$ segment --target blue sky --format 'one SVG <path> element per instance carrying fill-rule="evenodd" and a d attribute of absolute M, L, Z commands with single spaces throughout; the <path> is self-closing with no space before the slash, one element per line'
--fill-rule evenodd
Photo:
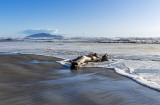
<path fill-rule="evenodd" d="M 160 0 L 0 0 L 0 37 L 23 37 L 30 34 L 37 32 L 47 32 L 53 34 L 61 34 L 65 36 L 76 36 L 99 37 L 160 37 Z"/>

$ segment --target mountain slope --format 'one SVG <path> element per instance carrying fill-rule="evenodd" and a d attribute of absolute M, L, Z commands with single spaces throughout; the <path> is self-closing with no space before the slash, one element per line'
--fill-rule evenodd
<path fill-rule="evenodd" d="M 53 35 L 45 33 L 37 33 L 39 34 L 35 34 L 27 36 L 28 37 L 48 37 L 59 38 L 63 38 L 63 36 L 59 35 Z"/>

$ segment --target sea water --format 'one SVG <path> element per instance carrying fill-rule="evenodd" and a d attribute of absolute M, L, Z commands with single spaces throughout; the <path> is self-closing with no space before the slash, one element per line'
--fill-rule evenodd
<path fill-rule="evenodd" d="M 118 73 L 122 75 L 126 76 L 142 84 L 160 91 L 160 44 L 152 44 L 122 43 L 101 43 L 89 42 L 73 41 L 58 40 L 54 41 L 54 40 L 49 42 L 45 41 L 33 41 L 26 40 L 22 41 L 18 41 L 0 42 L 0 52 L 16 53 L 27 54 L 32 54 L 50 56 L 59 57 L 64 59 L 66 60 L 62 61 L 58 62 L 69 67 L 69 64 L 65 61 L 68 59 L 73 59 L 81 55 L 90 54 L 88 53 L 95 52 L 102 55 L 106 53 L 108 53 L 110 57 L 109 61 L 97 63 L 93 65 L 86 65 L 89 67 L 95 67 L 112 68 Z"/>

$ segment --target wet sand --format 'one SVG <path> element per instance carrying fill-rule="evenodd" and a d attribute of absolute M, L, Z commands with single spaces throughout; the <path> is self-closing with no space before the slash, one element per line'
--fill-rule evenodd
<path fill-rule="evenodd" d="M 82 70 L 76 71 L 70 71 L 69 68 L 64 67 L 56 62 L 57 61 L 62 60 L 61 59 L 50 57 L 34 55 L 0 55 L 0 105 L 160 105 L 160 92 L 151 89 L 143 86 L 127 78 L 117 74 L 112 69 L 96 68 L 82 68 Z"/>

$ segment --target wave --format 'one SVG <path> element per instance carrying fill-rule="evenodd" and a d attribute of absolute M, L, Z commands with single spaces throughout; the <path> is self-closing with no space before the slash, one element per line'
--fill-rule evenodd
<path fill-rule="evenodd" d="M 149 87 L 159 90 L 160 90 L 160 59 L 159 48 L 160 46 L 151 44 L 152 45 L 146 45 L 142 44 L 136 45 L 138 44 L 114 44 L 88 43 L 67 43 L 59 42 L 54 43 L 46 42 L 47 43 L 41 42 L 35 42 L 25 41 L 19 42 L 1 42 L 4 44 L 0 44 L 0 52 L 18 53 L 25 54 L 34 54 L 39 55 L 52 56 L 62 58 L 66 60 L 58 62 L 68 67 L 70 67 L 70 63 L 67 62 L 68 59 L 73 59 L 76 57 L 89 54 L 92 51 L 98 52 L 100 54 L 104 54 L 105 52 L 109 52 L 110 60 L 107 62 L 102 62 L 93 64 L 85 65 L 88 67 L 95 67 L 112 68 L 118 73 L 122 75 L 126 76 L 132 79 L 137 82 Z"/>
<path fill-rule="evenodd" d="M 115 55 L 110 55 L 110 60 L 107 62 L 102 62 L 91 64 L 85 65 L 85 67 L 98 67 L 107 68 L 111 68 L 117 72 L 115 73 L 117 73 L 124 76 L 128 77 L 137 82 L 143 85 L 154 89 L 160 91 L 160 62 L 159 62 L 160 60 L 158 55 L 152 56 L 151 54 L 149 58 L 144 57 L 147 55 L 142 56 L 138 56 L 134 55 L 131 56 L 127 55 L 128 56 L 122 55 L 124 56 L 120 55 L 113 54 Z M 51 55 L 53 56 L 62 58 L 64 59 L 65 57 L 66 59 L 62 61 L 59 61 L 57 62 L 67 67 L 70 67 L 70 63 L 67 61 L 70 59 L 76 56 L 83 55 L 87 54 L 87 51 L 86 53 L 82 52 L 66 51 L 60 51 L 48 49 L 44 49 L 45 51 L 55 53 L 55 54 L 55 55 Z M 35 52 L 36 53 L 34 53 L 33 52 L 29 54 L 33 54 L 39 55 L 39 54 Z M 44 53 L 40 55 L 46 55 L 48 56 L 48 54 Z M 24 52 L 22 52 L 22 54 L 27 54 Z M 68 55 L 73 55 L 71 56 Z M 68 57 L 68 59 L 67 58 Z"/>
<path fill-rule="evenodd" d="M 154 89 L 160 91 L 160 66 L 159 68 L 160 62 L 154 61 L 145 61 L 133 60 L 135 61 L 131 60 L 125 60 L 121 59 L 120 61 L 119 59 L 113 60 L 113 59 L 108 62 L 103 62 L 99 63 L 89 64 L 86 66 L 84 67 L 95 67 L 110 68 L 114 70 L 115 70 L 115 72 L 119 74 L 127 77 L 130 78 L 135 81 L 143 85 Z M 67 67 L 70 67 L 70 63 L 68 63 L 68 60 L 63 60 L 65 61 L 61 61 L 57 62 Z"/>
<path fill-rule="evenodd" d="M 118 74 L 128 77 L 137 82 L 141 84 L 154 89 L 160 91 L 160 60 L 160 56 L 156 55 L 154 56 L 150 55 L 147 59 L 146 55 L 142 56 L 138 56 L 134 55 L 130 56 L 115 55 L 111 55 L 110 60 L 107 62 L 92 63 L 84 66 L 87 67 L 95 67 L 110 68 L 114 69 Z M 67 67 L 70 67 L 70 62 L 69 64 L 68 60 L 63 60 L 65 61 L 59 61 L 59 63 Z M 60 52 L 63 53 L 67 53 L 65 52 Z M 72 53 L 73 55 L 73 52 L 69 52 Z"/>
<path fill-rule="evenodd" d="M 81 42 L 85 43 L 83 42 L 88 43 L 132 43 L 147 44 L 160 44 L 160 38 L 158 37 L 147 37 L 149 38 L 145 37 L 140 37 L 142 38 L 138 37 L 117 37 L 113 38 L 101 37 L 96 37 L 98 38 L 92 37 L 94 38 L 88 37 L 80 37 L 76 38 L 62 38 L 64 39 L 60 41 L 64 41 L 63 40 L 70 42 Z"/>
<path fill-rule="evenodd" d="M 65 37 L 61 39 L 50 38 L 46 37 L 28 38 L 2 38 L 4 37 L 0 38 L 0 42 L 11 41 L 33 41 L 48 42 L 60 42 L 75 43 L 79 42 L 84 43 L 135 43 L 139 44 L 137 43 L 142 44 L 160 44 L 160 37 L 148 37 L 150 38 L 144 37 L 141 38 L 137 37 L 117 37 L 113 38 L 101 37 L 92 37 L 94 38 L 90 37 Z"/>

